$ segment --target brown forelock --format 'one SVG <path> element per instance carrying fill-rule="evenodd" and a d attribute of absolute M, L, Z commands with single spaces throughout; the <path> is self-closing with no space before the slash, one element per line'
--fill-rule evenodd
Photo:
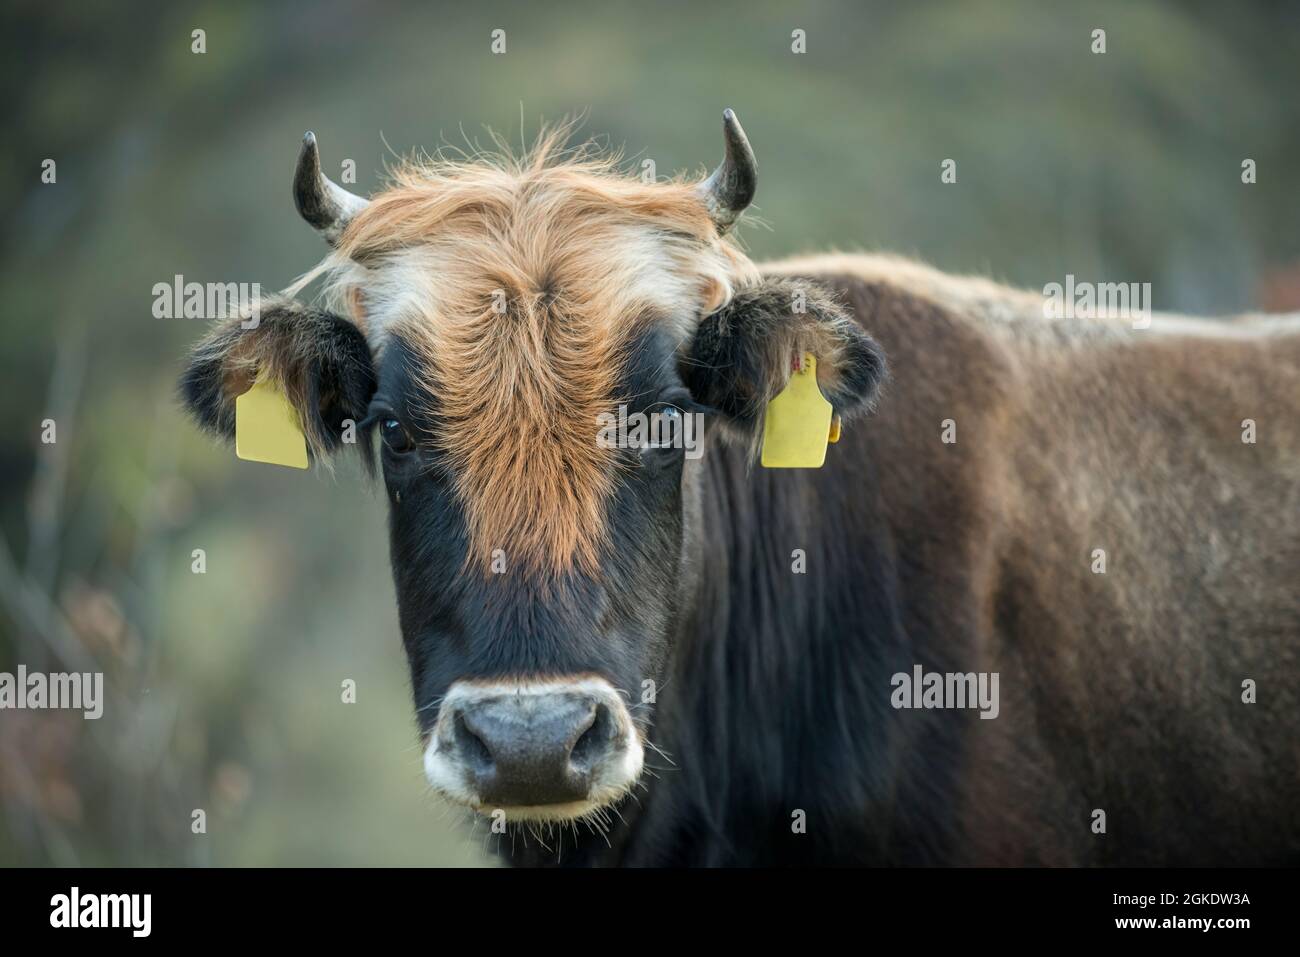
<path fill-rule="evenodd" d="M 615 453 L 597 446 L 598 416 L 632 397 L 616 395 L 629 348 L 649 321 L 675 322 L 684 340 L 701 314 L 723 304 L 734 279 L 754 269 L 743 255 L 719 237 L 690 183 L 645 183 L 621 174 L 613 158 L 561 152 L 562 130 L 544 136 L 526 156 L 408 163 L 395 172 L 393 184 L 350 223 L 337 253 L 367 267 L 364 274 L 381 277 L 374 297 L 361 283 L 367 322 L 406 342 L 420 359 L 424 410 L 436 427 L 427 440 L 444 453 L 469 527 L 469 562 L 488 568 L 493 550 L 503 549 L 507 565 L 555 576 L 575 568 L 591 574 L 598 566 L 605 537 L 605 507 L 619 477 Z"/>

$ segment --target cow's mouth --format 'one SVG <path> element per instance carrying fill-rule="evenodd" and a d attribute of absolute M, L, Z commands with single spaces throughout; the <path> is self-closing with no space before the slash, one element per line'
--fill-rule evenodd
<path fill-rule="evenodd" d="M 564 821 L 581 819 L 617 802 L 635 786 L 643 767 L 644 750 L 638 731 L 621 697 L 606 680 L 594 677 L 513 682 L 457 681 L 446 694 L 425 746 L 424 767 L 429 784 L 446 798 L 485 815 L 511 821 Z"/>

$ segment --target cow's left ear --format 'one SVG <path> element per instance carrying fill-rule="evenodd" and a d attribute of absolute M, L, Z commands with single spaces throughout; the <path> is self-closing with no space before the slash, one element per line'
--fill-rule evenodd
<path fill-rule="evenodd" d="M 262 306 L 256 322 L 231 318 L 215 328 L 194 349 L 180 383 L 181 396 L 199 425 L 227 440 L 235 438 L 235 399 L 259 380 L 271 380 L 295 409 L 312 455 L 319 457 L 343 444 L 346 420 L 362 421 L 377 385 L 372 356 L 364 334 L 346 318 L 285 299 L 278 299 Z"/>
<path fill-rule="evenodd" d="M 802 279 L 770 279 L 737 291 L 728 305 L 702 320 L 680 368 L 683 380 L 695 400 L 720 412 L 728 424 L 726 432 L 753 445 L 759 441 L 766 404 L 788 384 L 794 357 L 810 352 L 815 356 L 818 385 L 836 413 L 846 419 L 870 409 L 886 373 L 885 355 L 875 341 L 859 326 L 826 288 Z"/>

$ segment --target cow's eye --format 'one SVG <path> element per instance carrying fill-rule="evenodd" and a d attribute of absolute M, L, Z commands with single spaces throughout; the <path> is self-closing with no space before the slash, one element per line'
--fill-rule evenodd
<path fill-rule="evenodd" d="M 386 418 L 380 421 L 380 430 L 383 441 L 390 451 L 396 454 L 404 454 L 414 449 L 414 443 L 404 426 L 396 418 Z"/>
<path fill-rule="evenodd" d="M 676 405 L 665 402 L 651 413 L 648 424 L 648 435 L 638 451 L 643 460 L 674 461 L 679 459 L 687 441 L 693 437 L 686 432 L 683 410 Z"/>

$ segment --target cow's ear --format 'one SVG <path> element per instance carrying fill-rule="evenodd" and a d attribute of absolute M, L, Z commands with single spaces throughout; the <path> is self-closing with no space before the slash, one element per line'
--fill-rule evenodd
<path fill-rule="evenodd" d="M 297 410 L 308 446 L 317 457 L 334 450 L 346 440 L 346 419 L 357 423 L 365 417 L 376 383 L 371 351 L 361 331 L 351 322 L 334 314 L 305 306 L 290 300 L 278 299 L 262 305 L 257 318 L 229 319 L 210 332 L 194 349 L 180 383 L 180 391 L 188 409 L 201 426 L 224 439 L 233 439 L 235 432 L 235 399 L 262 377 L 274 382 Z"/>
<path fill-rule="evenodd" d="M 809 280 L 771 279 L 738 291 L 727 305 L 701 322 L 680 368 L 683 379 L 695 400 L 718 411 L 727 425 L 723 432 L 757 448 L 767 403 L 787 385 L 795 357 L 810 352 L 815 356 L 818 385 L 836 413 L 846 419 L 870 409 L 887 371 L 883 352 L 827 289 Z"/>

